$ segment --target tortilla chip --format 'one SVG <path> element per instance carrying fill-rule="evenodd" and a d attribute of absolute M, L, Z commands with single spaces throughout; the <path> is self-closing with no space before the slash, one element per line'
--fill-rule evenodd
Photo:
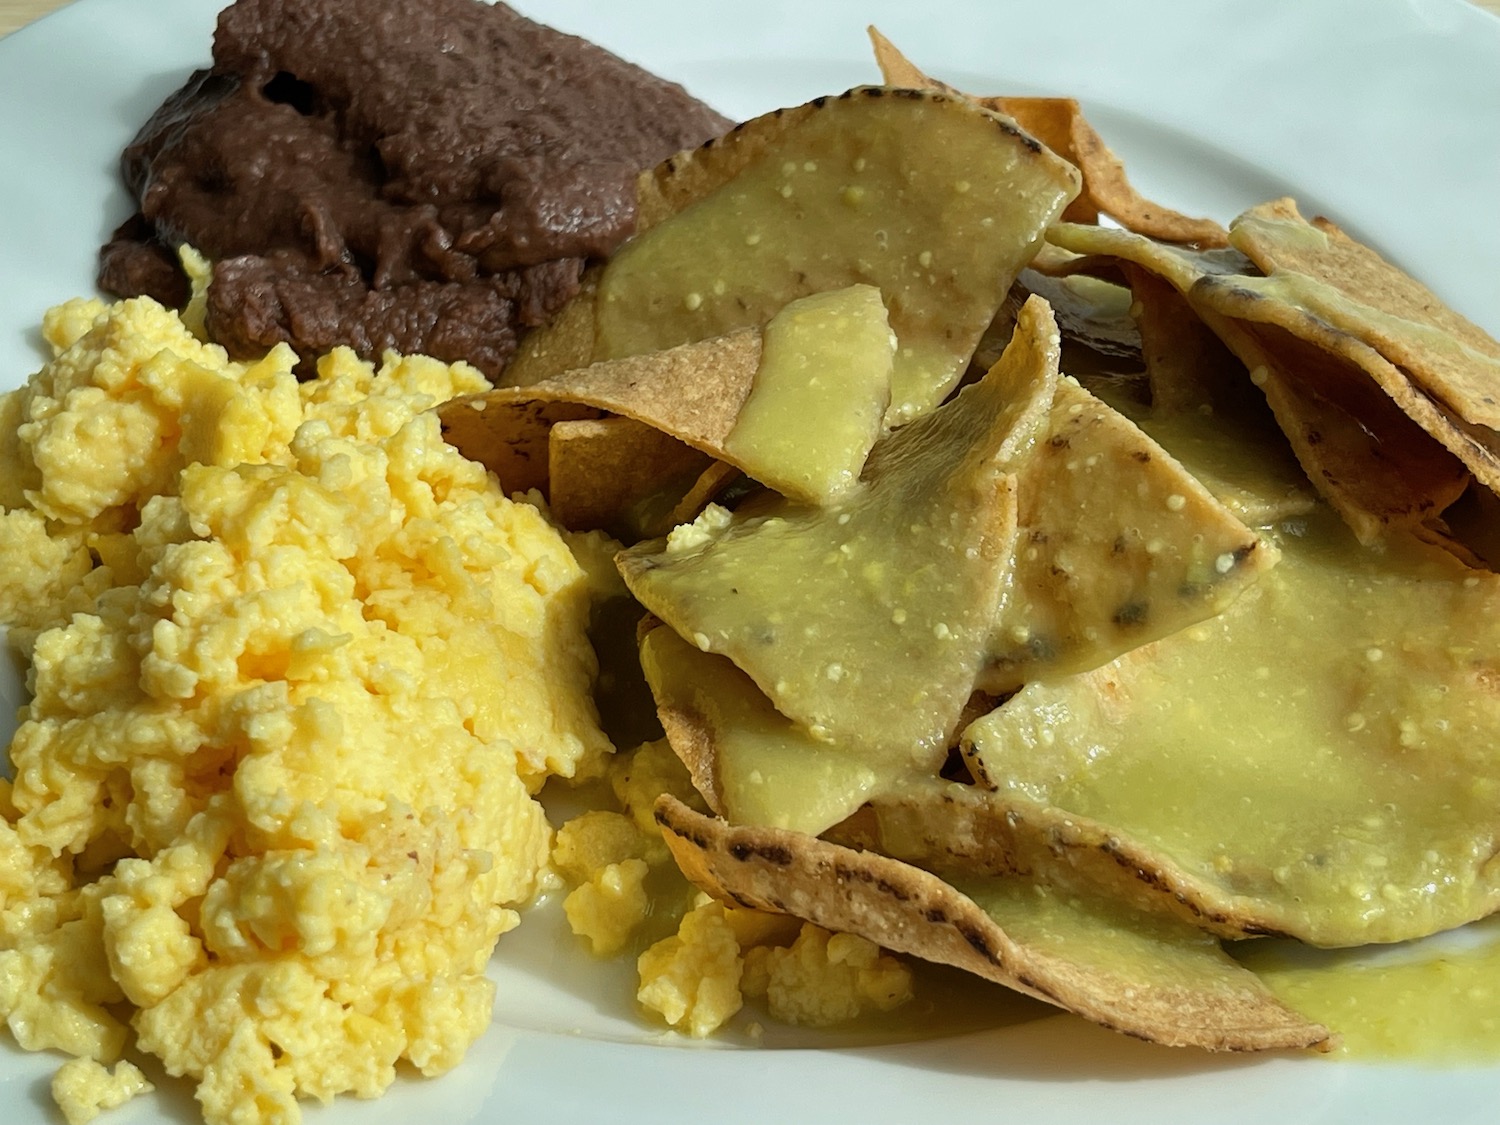
<path fill-rule="evenodd" d="M 1377 551 L 1361 547 L 1332 513 L 1322 508 L 1277 533 L 1282 560 L 1221 615 L 1078 676 L 1037 679 L 963 733 L 966 751 L 1003 797 L 993 814 L 1008 819 L 1018 804 L 1029 808 L 1060 852 L 1096 849 L 1101 839 L 1163 894 L 1177 896 L 1189 880 L 1204 914 L 1233 918 L 1247 930 L 1284 933 L 1321 946 L 1403 941 L 1466 923 L 1500 909 L 1500 865 L 1496 864 L 1495 780 L 1500 759 L 1500 622 L 1494 614 L 1500 576 L 1470 570 L 1448 555 L 1406 537 L 1390 537 Z M 1060 821 L 1045 809 L 1078 822 L 1076 836 L 1058 835 Z"/>
<path fill-rule="evenodd" d="M 1226 245 L 1228 237 L 1223 227 L 1210 219 L 1192 218 L 1145 199 L 1130 184 L 1123 165 L 1085 118 L 1077 101 L 1071 98 L 1018 97 L 978 97 L 963 94 L 921 72 L 872 26 L 868 31 L 885 82 L 890 86 L 935 90 L 970 97 L 976 104 L 1009 117 L 1079 169 L 1082 175 L 1082 190 L 1063 213 L 1065 222 L 1096 223 L 1101 212 L 1133 231 L 1169 242 L 1192 244 L 1205 247 Z"/>
<path fill-rule="evenodd" d="M 1206 325 L 1184 297 L 1171 284 L 1140 267 L 1128 263 L 1122 267 L 1132 295 L 1132 312 L 1139 331 L 1143 359 L 1148 375 L 1153 413 L 1174 413 L 1185 410 L 1214 409 L 1217 402 L 1234 395 L 1237 389 L 1249 386 L 1244 367 Z"/>
<path fill-rule="evenodd" d="M 610 417 L 556 422 L 549 433 L 547 494 L 550 512 L 559 524 L 573 530 L 603 529 L 621 540 L 634 541 L 647 529 L 657 525 L 713 461 L 707 455 L 646 424 L 624 417 Z"/>
<path fill-rule="evenodd" d="M 1061 338 L 1060 369 L 1079 380 L 1086 388 L 1113 384 L 1137 385 L 1141 380 L 1141 343 L 1139 333 L 1129 314 L 1131 295 L 1126 287 L 1085 275 L 1073 275 L 1054 278 L 1030 268 L 1023 270 L 981 338 L 970 362 L 971 375 L 981 375 L 998 360 L 1013 333 L 1016 314 L 1029 295 L 1036 294 L 1047 300 L 1056 318 Z"/>
<path fill-rule="evenodd" d="M 931 779 L 899 793 L 876 795 L 867 806 L 826 834 L 829 840 L 851 847 L 876 852 L 928 870 L 962 871 L 978 875 L 1018 875 L 1111 898 L 1134 909 L 1171 913 L 1197 928 L 1227 940 L 1281 934 L 1267 923 L 1262 904 L 1206 884 L 1158 849 L 1152 850 L 1098 822 L 1063 810 L 993 791 L 993 783 L 981 786 Z M 989 783 L 981 757 L 973 763 Z"/>
<path fill-rule="evenodd" d="M 718 727 L 723 720 L 717 707 L 706 707 L 695 697 L 702 693 L 702 683 L 677 674 L 673 660 L 690 647 L 649 612 L 643 617 L 639 626 L 640 663 L 655 702 L 657 716 L 671 749 L 687 770 L 693 785 L 711 811 L 720 816 L 725 815 L 725 801 L 720 780 L 720 739 Z M 719 662 L 711 666 L 711 672 L 722 672 L 724 664 L 743 677 L 725 658 L 699 653 L 704 659 Z"/>
<path fill-rule="evenodd" d="M 1500 459 L 1473 443 L 1389 364 L 1365 345 L 1286 304 L 1257 296 L 1248 279 L 1205 278 L 1189 293 L 1192 300 L 1250 368 L 1313 483 L 1367 545 L 1395 529 L 1412 532 L 1439 516 L 1467 487 L 1470 469 L 1487 481 L 1500 485 Z"/>
<path fill-rule="evenodd" d="M 559 421 L 599 418 L 601 411 L 575 402 L 528 401 L 504 410 L 490 410 L 483 394 L 450 400 L 437 408 L 444 439 L 466 457 L 481 464 L 496 476 L 501 487 L 507 494 L 537 490 L 546 493 L 548 470 L 548 442 L 552 426 Z"/>
<path fill-rule="evenodd" d="M 626 425 L 576 427 L 553 441 L 552 465 L 572 466 L 574 473 L 564 484 L 565 505 L 552 504 L 566 526 L 578 528 L 647 528 L 660 523 L 666 508 L 645 519 L 637 508 L 642 501 L 661 494 L 667 482 L 702 472 L 714 458 L 730 464 L 794 500 L 827 504 L 854 490 L 867 454 L 882 430 L 881 420 L 888 402 L 895 342 L 878 289 L 857 285 L 791 301 L 761 329 L 743 329 L 724 337 L 681 345 L 663 352 L 601 362 L 527 386 L 492 390 L 443 406 L 443 417 L 513 411 L 521 415 L 518 425 L 536 417 L 534 403 L 571 403 L 610 413 Z M 597 471 L 597 495 L 590 495 L 588 468 Z M 683 484 L 665 500 L 674 507 L 687 488 Z M 643 434 L 643 426 L 660 431 L 654 438 Z M 571 523 L 563 512 L 588 523 Z"/>
<path fill-rule="evenodd" d="M 1141 355 L 1141 338 L 1137 327 L 1130 315 L 1132 296 L 1129 288 L 1080 274 L 1056 279 L 1028 268 L 1019 276 L 1018 285 L 1046 299 L 1052 308 L 1065 343 L 1070 339 L 1102 355 L 1138 362 Z M 1068 374 L 1078 374 L 1065 365 Z"/>
<path fill-rule="evenodd" d="M 1048 236 L 1068 250 L 1129 261 L 1167 280 L 1194 305 L 1200 316 L 1250 371 L 1313 485 L 1345 519 L 1363 542 L 1369 543 L 1393 531 L 1421 526 L 1461 495 L 1468 473 L 1457 459 L 1408 418 L 1386 394 L 1377 393 L 1363 368 L 1338 354 L 1326 352 L 1275 326 L 1258 327 L 1221 312 L 1226 294 L 1237 294 L 1247 280 L 1248 261 L 1236 249 L 1197 252 L 1156 242 L 1130 232 L 1071 224 L 1056 224 Z"/>
<path fill-rule="evenodd" d="M 1012 691 L 1034 676 L 1097 666 L 1125 651 L 1219 613 L 1276 561 L 1275 551 L 1267 547 L 1180 464 L 1129 420 L 1068 379 L 1060 381 L 1035 453 L 1018 470 L 1018 547 L 1006 603 L 996 620 L 981 688 L 995 694 Z"/>
<path fill-rule="evenodd" d="M 637 235 L 604 265 L 554 325 L 527 336 L 504 378 L 508 385 L 530 384 L 593 361 L 642 354 L 763 324 L 791 299 L 860 282 L 880 287 L 899 342 L 890 421 L 904 421 L 940 402 L 960 377 L 976 342 L 1015 276 L 1041 243 L 1042 233 L 1077 191 L 1077 172 L 1010 122 L 964 101 L 935 94 L 863 88 L 763 116 L 696 150 L 675 156 L 640 179 Z"/>
<path fill-rule="evenodd" d="M 1453 539 L 1447 546 L 1452 550 L 1456 545 L 1460 558 L 1465 551 L 1474 557 L 1469 564 L 1476 569 L 1500 570 L 1500 498 L 1488 489 L 1475 484 L 1457 502 L 1444 513 L 1445 530 Z"/>
<path fill-rule="evenodd" d="M 1328 219 L 1304 220 L 1292 199 L 1286 198 L 1255 206 L 1232 223 L 1231 241 L 1269 277 L 1300 276 L 1329 289 L 1336 299 L 1315 290 L 1307 296 L 1318 299 L 1315 310 L 1339 329 L 1359 338 L 1418 383 L 1427 393 L 1469 423 L 1500 429 L 1500 342 L 1446 306 L 1433 292 L 1346 234 Z"/>
<path fill-rule="evenodd" d="M 1133 296 L 1132 311 L 1139 327 L 1150 389 L 1148 410 L 1109 399 L 1184 462 L 1209 491 L 1249 527 L 1267 526 L 1311 510 L 1317 498 L 1260 391 L 1252 384 L 1244 367 L 1173 285 L 1139 266 L 1122 265 Z"/>
<path fill-rule="evenodd" d="M 999 365 L 948 403 L 880 440 L 867 461 L 863 490 L 840 505 L 812 509 L 772 496 L 742 504 L 735 513 L 713 512 L 666 540 L 626 550 L 616 559 L 627 584 L 645 606 L 698 647 L 727 656 L 753 679 L 781 712 L 824 741 L 849 740 L 876 760 L 941 763 L 982 662 L 1011 562 L 1015 528 L 1014 467 L 1029 455 L 1056 383 L 1057 334 L 1045 302 L 1035 298 L 1022 309 L 1016 335 Z"/>
<path fill-rule="evenodd" d="M 1211 939 L 1173 920 L 1135 914 L 1109 904 L 1064 899 L 1013 881 L 969 879 L 967 895 L 937 876 L 874 853 L 858 852 L 802 834 L 773 829 L 738 827 L 695 813 L 669 796 L 657 803 L 656 818 L 679 866 L 693 883 L 727 903 L 798 917 L 832 930 L 855 933 L 886 948 L 966 970 L 1119 1031 L 1162 1044 L 1221 1050 L 1254 1050 L 1327 1045 L 1331 1034 L 1280 1004 L 1253 975 L 1226 956 Z"/>
<path fill-rule="evenodd" d="M 883 422 L 890 403 L 897 342 L 878 288 L 860 284 L 799 298 L 787 304 L 764 325 L 762 356 L 751 388 L 724 443 L 723 458 L 788 498 L 816 505 L 833 504 L 856 492 L 867 455 L 885 429 Z"/>
<path fill-rule="evenodd" d="M 899 790 L 922 774 L 915 768 L 875 771 L 855 743 L 821 741 L 779 713 L 749 677 L 724 657 L 700 651 L 665 627 L 656 627 L 641 638 L 641 662 L 670 745 L 691 774 L 695 786 L 715 812 L 741 823 L 754 823 L 816 834 L 849 816 L 877 791 Z"/>
<path fill-rule="evenodd" d="M 1423 357 L 1434 360 L 1433 370 L 1447 368 L 1439 352 L 1452 346 L 1452 339 L 1424 330 L 1414 338 L 1394 338 L 1363 326 L 1358 313 L 1340 312 L 1344 302 L 1333 292 L 1291 291 L 1285 285 L 1286 274 L 1271 278 L 1206 278 L 1195 286 L 1190 296 L 1198 307 L 1244 322 L 1249 331 L 1271 341 L 1284 340 L 1276 349 L 1293 348 L 1306 357 L 1308 350 L 1286 340 L 1287 334 L 1336 358 L 1335 362 L 1361 372 L 1405 414 L 1449 451 L 1492 490 L 1500 490 L 1500 436 L 1486 424 L 1465 419 L 1412 375 L 1423 367 Z M 1470 414 L 1484 414 L 1488 408 L 1471 400 Z M 1424 345 L 1436 341 L 1437 347 L 1413 353 L 1413 344 Z M 1500 362 L 1494 365 L 1496 382 L 1500 384 Z M 1484 372 L 1470 372 L 1479 379 Z"/>
<path fill-rule="evenodd" d="M 505 387 L 455 399 L 438 407 L 447 438 L 461 453 L 492 468 L 508 490 L 513 487 L 502 469 L 509 469 L 509 461 L 491 465 L 486 459 L 497 445 L 515 445 L 507 436 L 519 432 L 534 440 L 533 435 L 558 418 L 597 417 L 602 411 L 649 425 L 685 444 L 714 456 L 721 449 L 752 386 L 761 356 L 760 331 L 748 328 L 723 337 L 685 344 L 665 351 L 602 362 L 562 372 L 540 382 L 521 387 Z M 534 474 L 534 458 L 526 458 L 524 469 Z"/>

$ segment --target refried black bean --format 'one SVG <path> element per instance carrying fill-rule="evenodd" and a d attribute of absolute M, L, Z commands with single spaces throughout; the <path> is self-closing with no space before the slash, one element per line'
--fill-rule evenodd
<path fill-rule="evenodd" d="M 190 244 L 214 262 L 207 307 L 207 329 L 234 357 L 251 358 L 284 340 L 307 362 L 340 343 L 374 360 L 386 349 L 471 362 L 493 379 L 502 371 L 524 329 L 543 324 L 575 294 L 586 262 L 608 256 L 634 229 L 637 172 L 728 129 L 730 122 L 668 83 L 585 41 L 530 22 L 503 5 L 464 0 L 240 0 L 220 14 L 211 70 L 199 71 L 154 114 L 122 155 L 122 172 L 140 207 L 101 251 L 99 284 L 117 296 L 149 295 L 175 308 L 187 302 L 189 285 L 175 258 L 178 245 Z"/>

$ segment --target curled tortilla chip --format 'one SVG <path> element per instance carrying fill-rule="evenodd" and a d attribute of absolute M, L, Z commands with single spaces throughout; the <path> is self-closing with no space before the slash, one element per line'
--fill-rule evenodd
<path fill-rule="evenodd" d="M 609 417 L 556 422 L 548 436 L 547 504 L 554 519 L 564 527 L 576 530 L 603 529 L 616 538 L 631 541 L 659 526 L 712 463 L 711 457 L 648 425 L 627 417 Z"/>
<path fill-rule="evenodd" d="M 1461 494 L 1469 477 L 1463 463 L 1409 418 L 1382 387 L 1372 384 L 1366 367 L 1282 327 L 1248 323 L 1249 307 L 1226 304 L 1255 283 L 1249 261 L 1236 250 L 1195 251 L 1166 245 L 1127 231 L 1065 223 L 1055 225 L 1048 237 L 1073 252 L 1132 263 L 1161 277 L 1185 295 L 1205 322 L 1239 358 L 1259 386 L 1311 482 L 1366 544 L 1394 531 L 1415 529 L 1430 521 Z M 1347 336 L 1346 344 L 1372 363 L 1384 362 L 1371 349 Z M 1274 305 L 1290 315 L 1298 312 L 1282 302 Z M 1306 319 L 1296 321 L 1307 335 Z"/>
<path fill-rule="evenodd" d="M 1304 219 L 1293 200 L 1285 198 L 1259 205 L 1239 216 L 1231 226 L 1230 243 L 1247 255 L 1267 277 L 1298 277 L 1313 282 L 1303 303 L 1316 302 L 1316 310 L 1336 327 L 1362 340 L 1418 383 L 1425 391 L 1468 422 L 1500 429 L 1500 342 L 1445 305 L 1431 290 L 1383 259 L 1378 253 L 1351 238 L 1327 218 Z"/>
<path fill-rule="evenodd" d="M 1482 470 L 1488 479 L 1500 485 L 1500 459 L 1445 422 L 1441 412 L 1381 357 L 1359 341 L 1281 301 L 1258 295 L 1253 279 L 1202 278 L 1189 293 L 1195 307 L 1217 327 L 1251 371 L 1314 485 L 1345 519 L 1363 543 L 1373 543 L 1395 529 L 1415 533 L 1442 513 L 1467 487 L 1470 469 Z"/>
<path fill-rule="evenodd" d="M 1227 244 L 1226 230 L 1213 220 L 1186 216 L 1142 197 L 1129 182 L 1123 164 L 1088 122 L 1075 98 L 979 97 L 961 95 L 1011 118 L 1082 172 L 1082 190 L 1061 216 L 1065 221 L 1096 224 L 1101 212 L 1130 230 L 1166 241 L 1207 247 Z M 926 75 L 901 54 L 884 36 L 871 26 L 868 31 L 881 72 L 887 85 L 916 89 L 934 89 L 957 95 L 954 89 Z"/>
<path fill-rule="evenodd" d="M 1260 205 L 1235 220 L 1230 238 L 1268 276 L 1213 279 L 1202 283 L 1192 296 L 1195 303 L 1236 319 L 1278 327 L 1357 367 L 1423 429 L 1452 452 L 1493 492 L 1500 486 L 1500 344 L 1441 303 L 1434 294 L 1323 219 L 1306 222 L 1290 199 Z"/>
<path fill-rule="evenodd" d="M 721 449 L 752 386 L 762 353 L 760 331 L 747 328 L 727 336 L 689 343 L 663 351 L 606 361 L 563 372 L 525 387 L 506 387 L 452 400 L 438 408 L 447 439 L 463 454 L 492 468 L 508 491 L 515 488 L 507 473 L 523 470 L 535 476 L 535 455 L 494 461 L 493 451 L 519 447 L 521 434 L 531 443 L 543 442 L 552 421 L 612 414 L 650 426 L 686 445 L 712 455 Z"/>
<path fill-rule="evenodd" d="M 1084 902 L 1013 880 L 967 879 L 968 895 L 936 875 L 870 852 L 859 852 L 803 834 L 764 828 L 737 827 L 694 812 L 669 796 L 657 801 L 656 818 L 679 866 L 695 884 L 726 903 L 795 916 L 833 930 L 855 933 L 887 948 L 966 970 L 1124 1033 L 1163 1044 L 1221 1050 L 1256 1050 L 1327 1045 L 1330 1033 L 1284 1006 L 1250 973 L 1226 956 L 1212 939 L 1172 919 L 1141 915 L 1105 902 Z"/>

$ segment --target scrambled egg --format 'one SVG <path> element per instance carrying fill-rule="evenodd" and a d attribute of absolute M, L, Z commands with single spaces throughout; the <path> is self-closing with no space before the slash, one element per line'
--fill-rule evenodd
<path fill-rule="evenodd" d="M 850 1020 L 873 1011 L 890 1011 L 912 998 L 912 979 L 910 969 L 859 935 L 831 932 L 806 922 L 791 947 L 763 945 L 747 950 L 741 988 L 745 996 L 765 997 L 770 1015 L 783 1022 L 806 1026 L 826 1026 Z"/>
<path fill-rule="evenodd" d="M 106 1070 L 127 1046 L 128 1032 L 172 1074 L 193 1076 L 207 1121 L 298 1119 L 298 1099 L 381 1093 L 401 1059 L 429 1076 L 453 1067 L 491 1019 L 492 986 L 483 973 L 494 944 L 547 874 L 552 832 L 532 795 L 547 777 L 599 773 L 608 749 L 589 698 L 595 658 L 585 639 L 589 582 L 562 539 L 535 508 L 506 500 L 483 470 L 446 446 L 428 406 L 485 385 L 470 367 L 391 357 L 378 372 L 342 350 L 321 360 L 318 379 L 298 385 L 285 347 L 250 365 L 233 363 L 148 299 L 110 305 L 78 300 L 50 313 L 44 327 L 55 356 L 24 388 L 0 397 L 0 609 L 29 665 L 32 696 L 10 749 L 14 781 L 0 781 L 0 1015 L 25 1049 L 57 1049 L 91 1063 L 65 1066 L 53 1088 L 69 1120 L 80 1120 L 147 1087 L 132 1066 Z"/>
<path fill-rule="evenodd" d="M 63 1110 L 69 1125 L 82 1125 L 103 1111 L 120 1105 L 137 1095 L 155 1089 L 139 1068 L 127 1060 L 118 1061 L 113 1071 L 95 1060 L 75 1057 L 64 1063 L 55 1074 L 51 1084 L 54 1099 Z"/>
<path fill-rule="evenodd" d="M 687 907 L 674 933 L 649 946 L 637 959 L 639 1004 L 672 1027 L 699 1038 L 712 1034 L 738 1013 L 747 998 L 763 1001 L 769 1014 L 778 1021 L 806 1026 L 825 1026 L 896 1008 L 912 998 L 912 975 L 908 966 L 861 937 L 828 931 L 792 917 L 722 904 L 693 889 L 676 869 L 651 811 L 658 796 L 664 792 L 703 807 L 685 768 L 664 739 L 617 756 L 609 769 L 613 795 L 623 811 L 590 810 L 572 818 L 556 832 L 552 865 L 573 887 L 563 904 L 572 933 L 587 940 L 595 955 L 615 955 L 637 939 L 648 918 L 675 917 L 678 901 Z"/>
<path fill-rule="evenodd" d="M 673 1027 L 699 1038 L 713 1033 L 739 1011 L 746 998 L 764 1000 L 771 1016 L 784 1023 L 818 1027 L 849 1021 L 872 1013 L 891 1011 L 912 998 L 912 973 L 907 966 L 866 939 L 853 934 L 836 934 L 793 918 L 725 905 L 705 896 L 681 921 L 677 933 L 651 946 L 638 958 L 638 1002 Z"/>
<path fill-rule="evenodd" d="M 739 986 L 744 966 L 735 932 L 725 916 L 728 908 L 710 899 L 685 915 L 676 934 L 653 945 L 637 959 L 641 985 L 636 996 L 643 1007 L 660 1015 L 670 1025 L 699 1038 L 710 1035 L 740 1010 L 744 1000 Z"/>

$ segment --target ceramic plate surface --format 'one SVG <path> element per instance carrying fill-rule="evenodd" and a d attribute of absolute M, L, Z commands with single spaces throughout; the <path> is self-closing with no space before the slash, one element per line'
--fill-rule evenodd
<path fill-rule="evenodd" d="M 758 1 L 754 4 L 652 0 L 529 0 L 525 13 L 590 38 L 685 85 L 729 115 L 743 117 L 878 79 L 863 32 L 873 22 L 928 71 L 973 92 L 1076 95 L 1146 195 L 1184 211 L 1227 219 L 1251 204 L 1286 193 L 1373 244 L 1494 335 L 1500 335 L 1500 21 L 1458 0 L 1194 0 L 1125 4 L 1112 0 Z M 456 1071 L 437 1081 L 401 1079 L 385 1099 L 308 1108 L 318 1125 L 396 1122 L 756 1122 L 976 1120 L 1033 1124 L 1318 1123 L 1492 1122 L 1500 1099 L 1500 1066 L 1445 1069 L 1345 1063 L 1295 1056 L 1222 1058 L 1152 1047 L 1040 1009 L 1017 1008 L 983 987 L 959 1009 L 971 1030 L 975 1006 L 996 1002 L 1006 1024 L 966 1031 L 930 1013 L 914 1041 L 769 1033 L 759 1048 L 742 1038 L 704 1046 L 657 1034 L 632 1013 L 629 968 L 597 966 L 578 953 L 552 904 L 502 940 L 492 971 L 500 985 L 495 1024 Z M 96 248 L 130 208 L 115 171 L 120 150 L 159 102 L 209 56 L 216 0 L 81 0 L 0 43 L 0 389 L 18 385 L 42 360 L 38 323 L 47 306 L 92 290 Z M 59 1121 L 47 1088 L 57 1057 L 23 1055 L 7 1036 L 0 1043 L 0 1115 L 8 1125 Z M 196 1120 L 196 1106 L 180 1083 L 110 1114 L 109 1123 Z M 14 670 L 0 662 L 0 691 L 8 714 L 22 693 Z"/>

